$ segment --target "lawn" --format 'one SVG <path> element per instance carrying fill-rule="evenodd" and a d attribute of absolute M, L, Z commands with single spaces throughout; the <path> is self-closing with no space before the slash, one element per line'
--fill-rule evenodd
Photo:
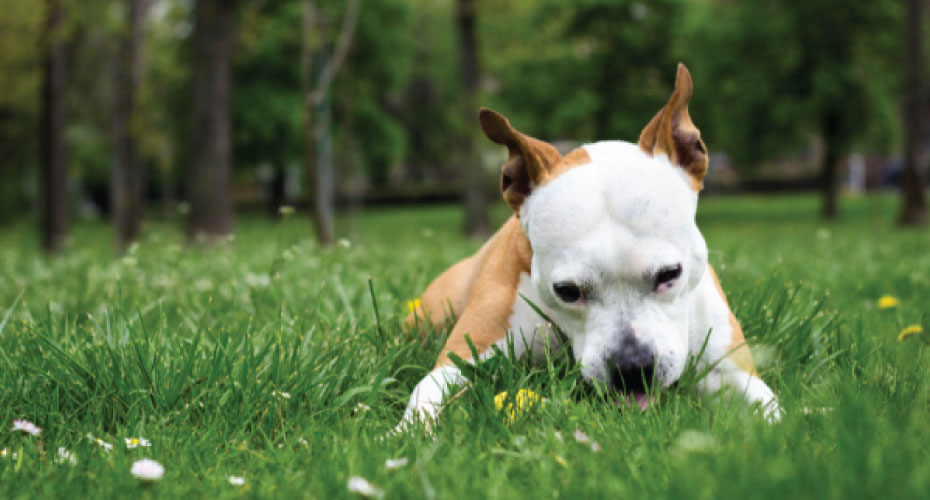
<path fill-rule="evenodd" d="M 27 221 L 0 230 L 0 451 L 0 498 L 346 497 L 348 478 L 361 475 L 391 498 L 695 497 L 706 498 L 808 497 L 813 498 L 926 497 L 930 492 L 930 374 L 926 333 L 898 341 L 898 333 L 912 323 L 929 327 L 925 301 L 930 294 L 930 230 L 901 230 L 893 227 L 896 200 L 888 196 L 843 200 L 843 220 L 829 225 L 818 220 L 815 197 L 706 198 L 698 214 L 716 268 L 752 345 L 763 378 L 774 388 L 787 412 L 782 422 L 770 426 L 746 407 L 696 395 L 684 382 L 646 412 L 622 411 L 582 383 L 574 370 L 556 361 L 548 369 L 493 358 L 479 369 L 477 387 L 450 403 L 434 433 L 382 438 L 398 421 L 414 384 L 433 366 L 445 332 L 438 332 L 423 343 L 411 340 L 399 325 L 407 305 L 439 271 L 479 246 L 460 237 L 461 213 L 447 206 L 378 210 L 340 221 L 347 239 L 324 251 L 311 242 L 309 223 L 298 215 L 276 224 L 260 217 L 240 217 L 236 239 L 212 249 L 185 247 L 176 220 L 150 223 L 146 239 L 122 259 L 112 258 L 109 230 L 103 223 L 79 223 L 64 257 L 43 258 Z M 547 402 L 509 422 L 493 408 L 494 393 L 520 387 L 536 390 Z M 133 462 L 146 456 L 165 465 L 165 479 L 148 485 L 129 474 Z M 14 419 L 29 419 L 43 429 L 38 437 L 9 430 Z M 900 306 L 881 310 L 876 301 L 885 293 L 900 298 Z M 128 449 L 123 438 L 142 436 L 152 444 Z M 385 460 L 407 457 L 407 465 L 388 470 Z M 576 441 L 576 429 L 598 443 Z M 77 462 L 59 458 L 59 447 L 67 450 Z M 228 476 L 244 477 L 245 485 L 231 485 Z M 109 452 L 88 434 L 114 446 Z"/>

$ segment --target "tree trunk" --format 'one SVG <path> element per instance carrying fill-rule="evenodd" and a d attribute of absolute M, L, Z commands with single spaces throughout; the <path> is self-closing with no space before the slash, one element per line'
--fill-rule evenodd
<path fill-rule="evenodd" d="M 922 39 L 921 34 L 922 8 L 922 0 L 907 0 L 907 23 L 905 92 L 904 127 L 905 134 L 904 169 L 901 187 L 901 209 L 898 222 L 903 225 L 925 225 L 927 220 L 923 170 L 921 163 L 921 143 L 924 136 L 922 83 Z"/>
<path fill-rule="evenodd" d="M 139 157 L 138 137 L 141 132 L 137 101 L 143 76 L 142 48 L 147 0 L 124 0 L 125 23 L 120 37 L 117 68 L 114 122 L 114 140 L 113 163 L 111 173 L 111 214 L 115 232 L 116 251 L 121 254 L 129 244 L 139 238 L 141 231 L 143 204 L 143 167 Z"/>
<path fill-rule="evenodd" d="M 331 101 L 329 87 L 347 55 L 355 32 L 360 0 L 349 0 L 335 46 L 331 54 L 327 52 L 319 27 L 315 0 L 304 0 L 303 7 L 301 56 L 303 87 L 305 99 L 304 109 L 305 127 L 305 164 L 307 171 L 307 180 L 309 204 L 319 243 L 329 245 L 334 241 L 335 185 L 331 130 Z M 311 41 L 315 38 L 319 41 L 316 45 Z"/>
<path fill-rule="evenodd" d="M 68 178 L 64 134 L 66 125 L 65 121 L 64 96 L 66 85 L 66 64 L 65 60 L 66 48 L 62 30 L 64 14 L 59 0 L 48 0 L 47 6 L 44 47 L 44 73 L 43 77 L 40 128 L 41 159 L 40 184 L 39 189 L 41 201 L 40 220 L 42 243 L 46 252 L 53 253 L 60 251 L 68 234 L 68 208 L 69 204 L 67 192 Z"/>
<path fill-rule="evenodd" d="M 335 173 L 332 146 L 331 121 L 331 100 L 328 92 L 317 106 L 314 136 L 316 156 L 315 204 L 313 206 L 314 218 L 318 232 L 320 242 L 324 244 L 331 244 L 334 240 L 335 229 L 334 225 L 335 211 Z"/>
<path fill-rule="evenodd" d="M 468 133 L 463 146 L 461 172 L 464 190 L 465 212 L 466 210 L 465 228 L 467 235 L 474 237 L 486 237 L 490 231 L 490 222 L 487 195 L 485 188 L 483 170 L 475 139 L 476 134 Z M 477 7 L 476 0 L 457 0 L 457 24 L 459 36 L 460 70 L 463 89 L 463 110 L 466 124 L 474 124 L 477 112 L 476 101 L 480 71 L 477 53 L 476 29 Z M 469 130 L 477 128 L 472 126 Z"/>
<path fill-rule="evenodd" d="M 198 0 L 195 4 L 195 14 L 193 48 L 193 88 L 190 162 L 187 179 L 187 194 L 190 207 L 187 228 L 188 241 L 203 237 L 215 239 L 231 234 L 233 227 L 233 207 L 231 177 L 232 162 L 231 139 L 231 63 L 235 31 L 236 0 Z"/>
<path fill-rule="evenodd" d="M 839 158 L 842 150 L 839 134 L 839 114 L 828 112 L 822 119 L 822 131 L 825 148 L 821 176 L 822 202 L 822 215 L 825 219 L 834 220 L 838 217 L 838 192 L 837 171 Z"/>
<path fill-rule="evenodd" d="M 308 206 L 316 232 L 318 242 L 323 245 L 331 245 L 335 237 L 330 217 L 333 212 L 325 203 L 326 193 L 326 186 L 322 181 L 324 177 L 332 179 L 332 173 L 327 174 L 327 168 L 331 169 L 331 165 L 321 163 L 321 159 L 325 156 L 321 150 L 323 136 L 328 134 L 328 117 L 321 116 L 320 112 L 325 109 L 317 92 L 326 90 L 317 88 L 322 67 L 326 64 L 318 60 L 325 57 L 325 51 L 322 47 L 314 45 L 311 41 L 316 37 L 322 45 L 322 37 L 319 30 L 315 0 L 305 0 L 303 4 L 301 56 L 304 103 L 304 162 L 307 173 L 307 192 Z"/>

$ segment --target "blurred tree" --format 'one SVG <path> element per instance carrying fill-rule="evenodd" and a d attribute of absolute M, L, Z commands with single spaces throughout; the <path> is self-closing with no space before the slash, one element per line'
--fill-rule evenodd
<path fill-rule="evenodd" d="M 45 2 L 24 2 L 20 0 L 0 0 L 0 48 L 0 100 L 0 222 L 25 214 L 29 200 L 23 188 L 29 178 L 29 185 L 36 185 L 35 180 L 30 178 L 37 160 L 38 113 L 41 105 L 40 93 L 43 71 L 42 56 L 44 50 L 38 41 L 44 28 Z"/>
<path fill-rule="evenodd" d="M 476 142 L 478 133 L 470 133 L 465 135 L 462 147 L 462 163 L 460 170 L 463 180 L 465 208 L 465 230 L 468 235 L 478 238 L 487 236 L 490 232 L 490 219 L 482 165 Z M 478 57 L 478 43 L 476 37 L 477 0 L 457 0 L 456 22 L 459 36 L 459 58 L 463 92 L 461 103 L 466 120 L 475 116 L 480 72 Z"/>
<path fill-rule="evenodd" d="M 270 191 L 266 199 L 269 216 L 280 217 L 279 208 L 289 203 L 286 197 L 286 179 L 287 167 L 300 162 L 303 145 L 303 104 L 301 70 L 295 62 L 301 58 L 302 1 L 283 2 L 252 2 L 243 6 L 234 75 L 236 90 L 233 96 L 234 150 L 237 168 L 254 170 L 257 165 L 263 173 L 270 172 L 270 177 L 261 179 L 266 183 L 270 181 Z"/>
<path fill-rule="evenodd" d="M 231 67 L 236 28 L 237 1 L 233 0 L 197 0 L 194 9 L 194 21 L 192 65 L 193 85 L 192 93 L 190 141 L 191 148 L 186 187 L 190 208 L 187 225 L 187 236 L 190 241 L 200 237 L 217 238 L 231 234 L 233 229 L 233 206 L 231 172 L 232 165 L 231 116 Z"/>
<path fill-rule="evenodd" d="M 673 54 L 685 10 L 683 2 L 676 0 L 645 2 L 626 0 L 582 0 L 570 3 L 548 0 L 542 6 L 530 1 L 513 2 L 506 6 L 495 6 L 495 14 L 483 21 L 487 50 L 488 71 L 498 79 L 500 91 L 493 96 L 493 102 L 531 133 L 544 138 L 586 140 L 619 139 L 635 141 L 640 131 L 667 99 L 673 82 L 676 59 Z"/>
<path fill-rule="evenodd" d="M 119 34 L 116 84 L 115 89 L 114 132 L 110 193 L 111 201 L 111 214 L 114 226 L 117 253 L 122 253 L 128 244 L 137 239 L 141 232 L 144 203 L 143 193 L 144 175 L 138 137 L 142 134 L 138 108 L 138 101 L 144 73 L 143 56 L 144 27 L 148 0 L 124 0 L 122 4 L 125 22 Z"/>
<path fill-rule="evenodd" d="M 48 252 L 54 253 L 60 251 L 68 234 L 68 177 L 65 139 L 66 119 L 64 105 L 65 90 L 67 85 L 66 66 L 66 55 L 68 48 L 64 27 L 65 9 L 61 0 L 46 0 L 45 25 L 43 40 L 44 64 L 43 87 L 41 95 L 41 124 L 40 128 L 41 154 L 41 174 L 39 178 L 39 187 L 41 202 L 41 215 L 40 222 L 43 248 Z"/>
<path fill-rule="evenodd" d="M 711 2 L 695 4 L 682 38 L 689 43 L 696 89 L 705 89 L 695 93 L 694 115 L 711 118 L 700 123 L 713 149 L 727 151 L 738 164 L 750 165 L 808 147 L 811 134 L 819 135 L 824 146 L 820 172 L 823 216 L 829 218 L 837 217 L 838 166 L 840 158 L 856 144 L 890 143 L 888 131 L 895 130 L 894 115 L 885 111 L 896 102 L 895 60 L 898 47 L 890 38 L 898 38 L 897 3 L 887 0 L 860 2 L 791 0 L 779 2 Z"/>
<path fill-rule="evenodd" d="M 905 137 L 904 148 L 904 175 L 902 181 L 900 223 L 904 225 L 923 225 L 927 222 L 925 191 L 924 170 L 921 159 L 921 147 L 925 130 L 923 89 L 922 80 L 923 64 L 922 35 L 923 17 L 922 0 L 908 0 L 906 19 L 906 45 L 904 122 Z"/>
<path fill-rule="evenodd" d="M 331 52 L 326 47 L 326 37 L 321 34 L 324 23 L 320 22 L 315 0 L 304 0 L 302 62 L 304 85 L 306 167 L 308 172 L 310 207 L 320 243 L 327 245 L 334 241 L 335 184 L 332 144 L 330 86 L 346 57 L 354 35 L 359 6 L 359 0 L 349 0 L 334 47 Z"/>

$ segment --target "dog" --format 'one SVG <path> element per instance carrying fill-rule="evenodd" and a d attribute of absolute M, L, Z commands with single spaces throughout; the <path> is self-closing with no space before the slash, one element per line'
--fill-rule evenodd
<path fill-rule="evenodd" d="M 621 141 L 605 141 L 587 144 L 563 156 L 552 145 L 517 131 L 502 114 L 483 108 L 478 117 L 488 139 L 507 148 L 509 156 L 501 171 L 500 192 L 515 214 L 472 256 L 457 263 L 433 280 L 406 321 L 412 327 L 425 320 L 439 328 L 452 318 L 458 318 L 433 370 L 415 386 L 398 431 L 419 419 L 428 429 L 437 417 L 450 388 L 466 382 L 450 355 L 472 361 L 472 345 L 482 359 L 512 341 L 513 354 L 539 361 L 567 340 L 584 380 L 604 384 L 644 410 L 652 403 L 656 392 L 679 381 L 690 357 L 708 374 L 697 384 L 700 391 L 742 396 L 749 404 L 759 404 L 768 420 L 777 420 L 782 412 L 771 389 L 758 377 L 739 322 L 733 315 L 713 268 L 708 263 L 707 246 L 695 222 L 698 197 L 708 165 L 708 152 L 687 110 L 694 86 L 688 68 L 679 63 L 673 94 L 642 131 L 637 144 Z"/>

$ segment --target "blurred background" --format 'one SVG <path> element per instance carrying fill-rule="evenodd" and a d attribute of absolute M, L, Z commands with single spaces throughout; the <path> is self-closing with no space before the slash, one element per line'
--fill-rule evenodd
<path fill-rule="evenodd" d="M 234 232 L 236 214 L 305 217 L 323 245 L 340 238 L 334 217 L 391 204 L 461 203 L 465 233 L 484 236 L 492 229 L 489 211 L 500 203 L 496 177 L 506 151 L 482 137 L 476 118 L 480 105 L 500 110 L 517 128 L 566 150 L 601 138 L 636 141 L 640 130 L 671 94 L 677 61 L 685 62 L 693 74 L 695 90 L 690 112 L 712 153 L 706 195 L 810 191 L 818 194 L 823 218 L 840 218 L 839 196 L 885 190 L 900 194 L 899 223 L 923 225 L 927 135 L 925 4 L 919 0 L 648 0 L 504 0 L 0 0 L 0 225 L 33 224 L 47 252 L 66 248 L 69 234 L 81 220 L 111 221 L 117 253 L 144 234 L 146 220 L 177 220 L 189 240 L 222 239 Z"/>

